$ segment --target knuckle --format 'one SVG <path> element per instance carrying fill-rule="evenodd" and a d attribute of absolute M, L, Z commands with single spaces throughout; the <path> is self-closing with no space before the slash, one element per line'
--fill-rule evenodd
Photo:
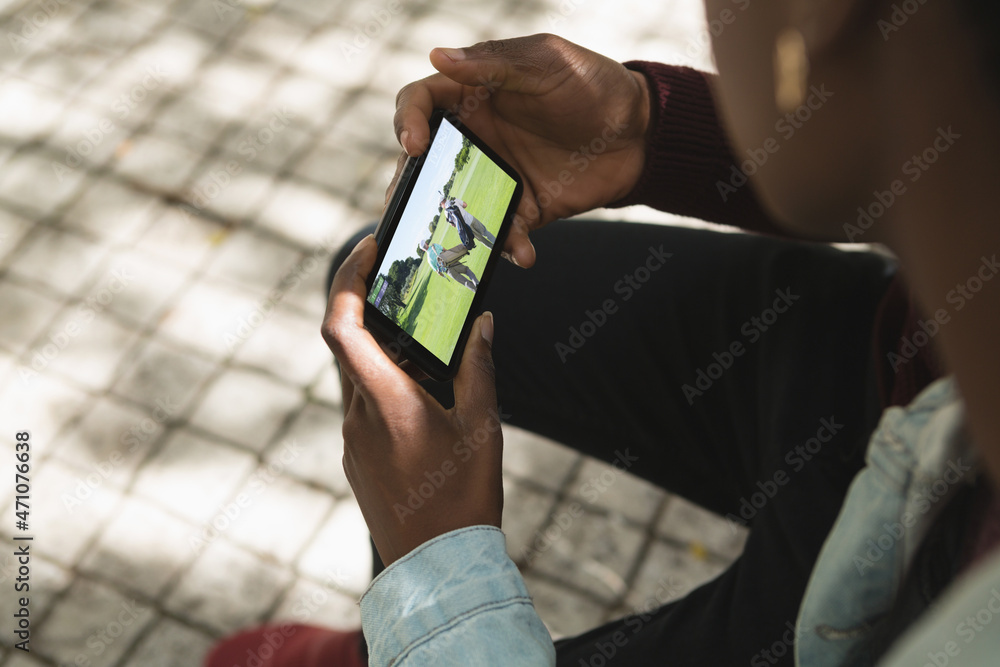
<path fill-rule="evenodd" d="M 502 56 L 507 54 L 510 50 L 509 40 L 489 40 L 479 43 L 472 48 L 482 51 L 485 55 L 494 56 Z"/>

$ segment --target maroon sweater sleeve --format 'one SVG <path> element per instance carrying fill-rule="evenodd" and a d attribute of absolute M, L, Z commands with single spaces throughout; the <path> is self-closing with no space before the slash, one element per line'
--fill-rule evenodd
<path fill-rule="evenodd" d="M 627 197 L 610 205 L 616 207 L 640 204 L 668 212 L 781 236 L 789 234 L 776 226 L 760 205 L 749 183 L 737 187 L 735 192 L 720 193 L 719 182 L 732 185 L 736 163 L 717 115 L 709 84 L 709 75 L 690 68 L 642 61 L 624 63 L 628 69 L 642 73 L 648 81 L 652 108 L 647 139 L 646 163 L 638 184 Z"/>

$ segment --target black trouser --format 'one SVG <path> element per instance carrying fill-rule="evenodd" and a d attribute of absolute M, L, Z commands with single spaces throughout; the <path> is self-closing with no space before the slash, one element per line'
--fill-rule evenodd
<path fill-rule="evenodd" d="M 728 234 L 663 226 L 576 220 L 556 222 L 532 234 L 539 260 L 529 271 L 500 262 L 484 304 L 495 316 L 494 356 L 499 399 L 511 423 L 608 462 L 625 446 L 638 460 L 631 472 L 717 513 L 745 519 L 752 528 L 742 556 L 718 578 L 646 615 L 614 621 L 556 644 L 559 665 L 703 665 L 794 664 L 789 640 L 809 574 L 842 503 L 849 482 L 862 465 L 865 445 L 878 416 L 870 343 L 875 310 L 894 269 L 880 256 L 747 234 Z M 452 402 L 450 386 L 430 383 L 429 389 L 447 406 Z"/>

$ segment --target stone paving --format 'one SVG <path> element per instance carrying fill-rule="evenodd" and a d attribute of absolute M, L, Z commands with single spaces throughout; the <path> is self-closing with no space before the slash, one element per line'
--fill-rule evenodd
<path fill-rule="evenodd" d="M 435 45 L 457 46 L 491 38 L 552 31 L 619 59 L 645 58 L 710 67 L 700 2 L 495 1 L 133 0 L 0 0 L 0 446 L 1 468 L 0 659 L 4 665 L 196 666 L 216 636 L 268 619 L 289 619 L 351 629 L 360 623 L 356 600 L 370 580 L 367 532 L 341 468 L 340 397 L 327 350 L 318 334 L 324 271 L 330 252 L 378 213 L 399 150 L 390 131 L 394 94 L 400 86 L 431 71 L 425 54 Z M 555 637 L 573 634 L 644 604 L 665 580 L 675 596 L 718 574 L 741 550 L 745 534 L 681 499 L 517 429 L 506 429 L 506 526 L 510 551 L 522 567 L 539 612 Z M 13 650 L 14 579 L 13 434 L 27 427 L 32 433 L 31 654 Z M 613 216 L 662 221 L 667 218 L 638 208 Z M 561 524 L 575 501 L 585 514 Z M 597 479 L 603 492 L 582 495 Z"/>

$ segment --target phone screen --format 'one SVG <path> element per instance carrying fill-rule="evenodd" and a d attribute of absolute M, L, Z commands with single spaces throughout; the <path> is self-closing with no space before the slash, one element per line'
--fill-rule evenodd
<path fill-rule="evenodd" d="M 374 279 L 367 300 L 389 319 L 446 365 L 450 362 L 512 198 L 517 184 L 514 179 L 446 118 L 441 121 Z"/>

